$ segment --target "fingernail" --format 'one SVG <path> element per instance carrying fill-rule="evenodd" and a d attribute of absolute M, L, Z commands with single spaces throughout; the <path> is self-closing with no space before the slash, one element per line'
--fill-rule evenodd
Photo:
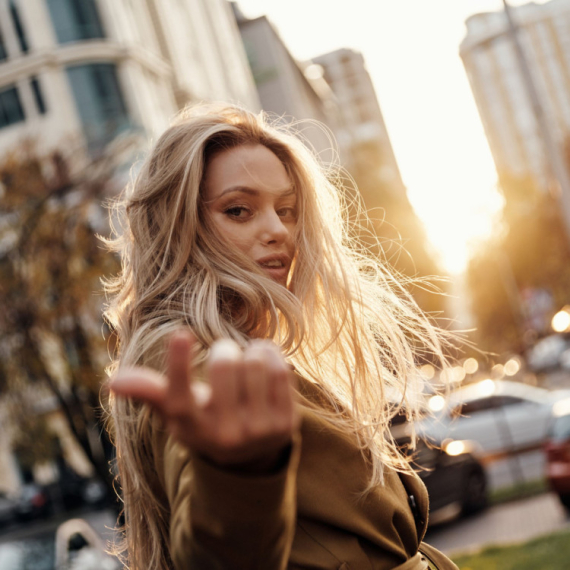
<path fill-rule="evenodd" d="M 233 341 L 229 339 L 222 339 L 215 342 L 212 346 L 210 350 L 210 358 L 236 359 L 241 356 L 241 350 L 239 346 Z"/>

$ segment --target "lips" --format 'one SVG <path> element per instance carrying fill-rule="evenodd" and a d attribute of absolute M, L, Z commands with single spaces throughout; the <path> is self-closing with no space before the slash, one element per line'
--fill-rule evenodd
<path fill-rule="evenodd" d="M 286 254 L 275 254 L 256 260 L 256 263 L 275 280 L 282 282 L 286 280 L 289 270 L 291 262 L 291 258 Z"/>

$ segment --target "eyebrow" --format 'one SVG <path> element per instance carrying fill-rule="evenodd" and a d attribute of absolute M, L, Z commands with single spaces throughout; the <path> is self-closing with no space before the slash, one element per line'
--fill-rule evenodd
<path fill-rule="evenodd" d="M 239 185 L 237 186 L 233 186 L 224 190 L 221 194 L 208 202 L 212 202 L 217 200 L 228 194 L 238 192 L 256 196 L 260 194 L 260 190 L 246 186 Z M 294 188 L 295 187 L 291 186 L 282 191 L 277 191 L 280 197 L 286 197 L 292 195 L 296 193 Z"/>

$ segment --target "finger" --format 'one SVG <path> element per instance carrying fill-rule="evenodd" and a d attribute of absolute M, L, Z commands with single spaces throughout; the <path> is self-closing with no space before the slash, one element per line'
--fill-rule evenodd
<path fill-rule="evenodd" d="M 275 346 L 268 356 L 268 364 L 270 368 L 269 399 L 274 411 L 282 418 L 288 418 L 295 424 L 296 411 L 295 404 L 295 394 L 296 378 L 289 365 L 286 361 L 278 348 Z"/>
<path fill-rule="evenodd" d="M 284 399 L 289 401 L 291 397 L 290 389 L 291 375 L 290 367 L 284 358 L 279 348 L 274 343 L 269 342 L 264 343 L 265 357 L 265 361 L 268 368 L 269 383 L 268 388 L 268 398 L 271 404 L 275 405 Z"/>
<path fill-rule="evenodd" d="M 180 330 L 173 334 L 169 342 L 167 360 L 167 370 L 168 384 L 166 397 L 170 411 L 176 415 L 177 411 L 181 413 L 189 413 L 189 407 L 193 407 L 193 397 L 190 389 L 191 377 L 191 357 L 195 339 L 187 330 Z"/>
<path fill-rule="evenodd" d="M 231 411 L 236 411 L 239 403 L 239 388 L 243 370 L 243 355 L 241 350 L 235 342 L 229 339 L 223 339 L 213 343 L 210 353 L 206 369 L 212 392 L 211 397 L 211 404 L 222 413 L 228 413 Z"/>
<path fill-rule="evenodd" d="M 267 360 L 272 357 L 265 342 L 254 342 L 249 345 L 244 354 L 244 374 L 243 383 L 247 407 L 251 413 L 256 414 L 267 412 L 269 407 L 269 389 L 268 385 L 269 377 L 268 364 Z"/>
<path fill-rule="evenodd" d="M 160 410 L 163 409 L 167 388 L 167 383 L 165 377 L 150 368 L 138 367 L 120 369 L 111 379 L 109 383 L 109 387 L 112 392 L 118 396 L 137 399 L 148 403 Z"/>

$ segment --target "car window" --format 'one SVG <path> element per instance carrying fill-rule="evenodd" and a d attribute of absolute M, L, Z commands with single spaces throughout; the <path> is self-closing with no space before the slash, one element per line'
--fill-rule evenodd
<path fill-rule="evenodd" d="M 561 440 L 565 439 L 570 438 L 570 415 L 566 415 L 556 419 L 553 424 L 550 431 L 550 435 L 553 440 Z"/>
<path fill-rule="evenodd" d="M 453 414 L 454 417 L 461 416 L 466 416 L 470 417 L 474 415 L 491 409 L 496 406 L 497 402 L 495 397 L 487 397 L 465 402 L 454 409 Z"/>
<path fill-rule="evenodd" d="M 501 407 L 505 407 L 513 405 L 528 403 L 528 401 L 517 397 L 512 396 L 508 396 L 504 396 L 496 397 L 497 401 L 497 405 Z"/>

